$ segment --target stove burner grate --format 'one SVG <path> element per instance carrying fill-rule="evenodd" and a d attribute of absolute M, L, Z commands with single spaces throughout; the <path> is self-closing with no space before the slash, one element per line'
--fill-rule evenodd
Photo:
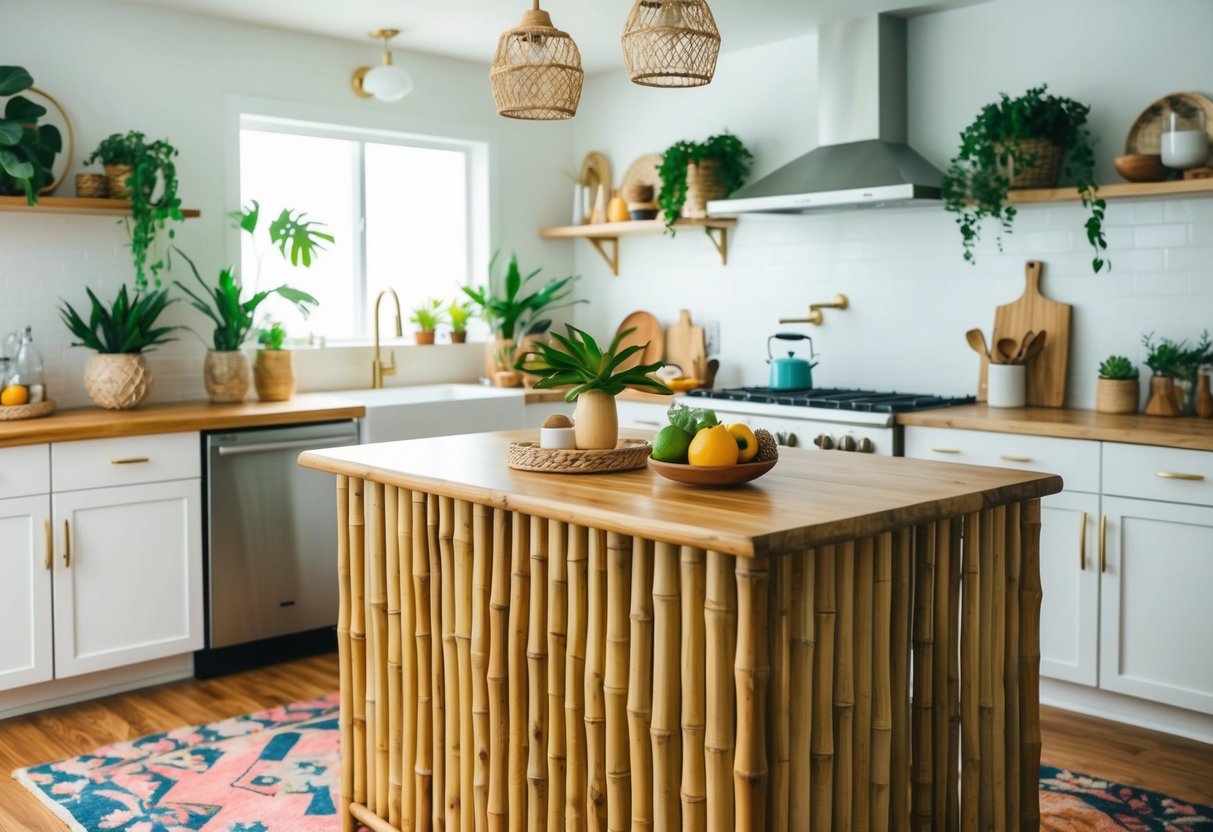
<path fill-rule="evenodd" d="M 800 390 L 774 390 L 764 387 L 741 387 L 710 390 L 699 389 L 688 391 L 690 397 L 720 399 L 794 406 L 879 413 L 899 413 L 971 403 L 976 400 L 973 396 L 948 397 L 928 394 L 889 392 L 840 388 L 816 388 Z"/>

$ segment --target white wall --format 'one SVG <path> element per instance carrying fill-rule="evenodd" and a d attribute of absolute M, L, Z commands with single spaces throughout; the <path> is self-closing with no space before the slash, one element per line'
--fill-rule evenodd
<path fill-rule="evenodd" d="M 936 208 L 869 210 L 797 217 L 745 216 L 730 239 L 730 265 L 722 269 L 711 245 L 697 234 L 622 240 L 620 277 L 613 277 L 587 243 L 573 242 L 577 269 L 592 303 L 578 307 L 577 321 L 605 334 L 634 309 L 648 309 L 668 324 L 684 306 L 699 320 L 721 321 L 722 383 L 765 384 L 765 337 L 782 328 L 808 331 L 822 356 L 813 380 L 819 385 L 873 386 L 968 394 L 976 387 L 977 359 L 964 342 L 965 329 L 992 326 L 994 307 L 1020 294 L 1024 259 L 1044 259 L 1046 294 L 1075 305 L 1068 404 L 1092 408 L 1097 364 L 1112 351 L 1142 359 L 1139 341 L 1143 331 L 1189 339 L 1213 324 L 1213 198 L 1110 202 L 1106 222 L 1113 272 L 1093 276 L 1077 204 L 1023 208 L 1001 255 L 988 239 L 974 268 L 962 262 L 959 236 L 951 216 Z M 956 149 L 956 137 L 981 107 L 1003 90 L 1013 95 L 1039 83 L 1091 105 L 1102 182 L 1120 181 L 1110 166 L 1138 112 L 1159 96 L 1179 89 L 1213 93 L 1213 55 L 1204 41 L 1213 27 L 1213 5 L 1205 0 L 1168 0 L 1166 20 L 1183 22 L 1158 34 L 1158 8 L 1127 0 L 999 0 L 987 4 L 914 18 L 909 25 L 910 140 L 913 146 L 942 168 Z M 650 90 L 630 84 L 622 72 L 596 79 L 575 125 L 576 159 L 591 149 L 606 152 L 619 176 L 637 154 L 660 151 L 678 138 L 700 139 L 727 126 L 755 152 L 758 175 L 815 146 L 816 49 L 813 35 L 802 35 L 783 43 L 722 56 L 714 84 L 697 91 Z M 781 327 L 778 317 L 803 317 L 809 303 L 829 300 L 838 291 L 850 296 L 851 310 L 827 313 L 824 327 Z M 567 222 L 563 210 L 545 218 L 551 224 Z"/>
<path fill-rule="evenodd" d="M 206 274 L 235 259 L 237 248 L 223 215 L 238 205 L 233 152 L 224 144 L 232 130 L 232 100 L 256 99 L 274 110 L 408 132 L 433 133 L 448 129 L 491 142 L 494 151 L 493 248 L 516 249 L 524 263 L 543 263 L 548 274 L 569 273 L 573 251 L 541 246 L 534 230 L 566 203 L 563 186 L 552 175 L 553 159 L 570 159 L 571 126 L 564 124 L 535 125 L 499 119 L 494 112 L 485 65 L 397 51 L 396 60 L 415 76 L 415 93 L 395 105 L 357 99 L 348 86 L 353 69 L 377 60 L 376 46 L 369 39 L 365 45 L 192 16 L 109 0 L 5 0 L 0 36 L 2 63 L 27 67 L 37 84 L 62 101 L 76 127 L 75 169 L 103 136 L 133 129 L 170 140 L 179 149 L 178 170 L 183 203 L 204 215 L 178 226 L 178 241 Z M 109 297 L 134 276 L 124 232 L 112 218 L 0 213 L 0 333 L 30 323 L 46 360 L 49 391 L 62 407 L 89 404 L 80 381 L 87 350 L 68 348 L 69 336 L 54 310 L 60 298 L 86 305 L 85 285 Z M 201 373 L 204 345 L 186 332 L 180 341 L 148 353 L 155 378 L 152 400 L 203 399 Z M 450 359 L 452 375 L 465 375 L 471 363 L 445 348 L 427 354 L 427 370 Z M 351 351 L 347 386 L 360 386 L 370 375 L 364 351 Z M 179 303 L 165 316 L 171 323 L 193 323 L 206 333 L 200 317 Z M 332 355 L 318 362 L 332 378 Z M 304 354 L 301 387 L 310 388 Z M 407 361 L 396 383 L 409 381 Z M 72 193 L 70 176 L 63 193 Z"/>

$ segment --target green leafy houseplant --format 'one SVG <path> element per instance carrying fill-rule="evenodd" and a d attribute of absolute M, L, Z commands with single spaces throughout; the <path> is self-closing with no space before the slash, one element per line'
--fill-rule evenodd
<path fill-rule="evenodd" d="M 87 322 L 68 302 L 63 302 L 59 310 L 63 322 L 78 340 L 71 346 L 84 346 L 103 354 L 138 353 L 175 339 L 168 336 L 181 327 L 156 325 L 160 316 L 175 299 L 170 299 L 166 289 L 156 289 L 142 292 L 136 291 L 132 297 L 124 283 L 112 303 L 107 305 L 90 289 L 85 288 L 92 306 Z"/>
<path fill-rule="evenodd" d="M 741 187 L 748 175 L 753 155 L 736 136 L 726 132 L 709 137 L 704 142 L 678 141 L 664 152 L 659 170 L 661 189 L 658 201 L 667 228 L 671 228 L 680 216 L 687 197 L 687 167 L 691 163 L 716 162 L 716 178 L 726 197 Z"/>
<path fill-rule="evenodd" d="M 25 193 L 28 204 L 35 204 L 40 190 L 55 181 L 51 169 L 55 157 L 62 149 L 62 137 L 58 128 L 52 125 L 37 125 L 38 119 L 47 113 L 46 107 L 18 94 L 33 87 L 33 78 L 23 67 L 0 66 L 0 97 L 10 96 L 0 114 L 0 194 Z"/>
<path fill-rule="evenodd" d="M 1094 252 L 1092 267 L 1096 274 L 1111 263 L 1103 255 L 1107 247 L 1103 227 L 1106 203 L 1098 197 L 1094 174 L 1093 140 L 1087 126 L 1089 107 L 1069 99 L 1048 94 L 1046 85 L 1040 85 L 1013 99 L 1003 92 L 998 102 L 984 106 L 976 118 L 961 134 L 961 146 L 944 176 L 942 188 L 946 209 L 957 215 L 966 260 L 974 263 L 974 248 L 980 237 L 980 226 L 986 218 L 997 221 L 1001 233 L 1011 233 L 1016 209 L 1006 201 L 1011 183 L 1010 170 L 1022 171 L 1038 164 L 1037 154 L 1022 143 L 1031 139 L 1044 139 L 1060 148 L 1063 155 L 1062 176 L 1073 181 L 1089 216 L 1084 226 L 1087 239 Z"/>
<path fill-rule="evenodd" d="M 1138 372 L 1127 357 L 1112 355 L 1099 366 L 1099 377 L 1111 380 L 1121 380 L 1134 379 L 1138 378 Z"/>
<path fill-rule="evenodd" d="M 422 332 L 433 332 L 446 320 L 446 311 L 441 300 L 433 299 L 427 299 L 424 303 L 414 308 L 408 321 L 417 325 Z"/>
<path fill-rule="evenodd" d="M 268 321 L 258 329 L 258 344 L 261 349 L 271 351 L 281 351 L 285 342 L 286 332 L 282 324 L 276 321 Z"/>
<path fill-rule="evenodd" d="M 539 275 L 541 269 L 536 269 L 523 277 L 518 266 L 516 255 L 511 255 L 504 277 L 495 278 L 493 270 L 497 257 L 496 253 L 490 262 L 488 283 L 480 287 L 461 287 L 463 291 L 481 311 L 481 315 L 499 339 L 516 341 L 527 335 L 542 333 L 551 325 L 551 320 L 539 316 L 546 312 L 584 302 L 567 300 L 572 293 L 571 283 L 577 279 L 575 275 L 550 280 L 534 291 L 523 294 L 529 283 Z"/>
<path fill-rule="evenodd" d="M 625 367 L 625 362 L 642 351 L 648 345 L 632 345 L 620 350 L 622 339 L 634 330 L 629 329 L 618 333 L 607 349 L 603 351 L 589 334 L 570 325 L 566 325 L 567 334 L 548 333 L 552 343 L 540 343 L 518 357 L 515 366 L 519 371 L 541 378 L 534 386 L 539 389 L 570 386 L 565 401 L 572 402 L 587 391 L 600 391 L 613 397 L 628 388 L 666 395 L 673 393 L 668 387 L 648 374 L 664 366 L 663 362 Z"/>
<path fill-rule="evenodd" d="M 470 302 L 461 302 L 458 299 L 451 301 L 446 310 L 446 313 L 450 321 L 453 333 L 466 333 L 468 322 L 473 315 L 474 311 Z"/>
<path fill-rule="evenodd" d="M 270 296 L 276 294 L 288 301 L 305 317 L 318 302 L 312 295 L 284 284 L 269 290 L 256 291 L 261 264 L 266 252 L 258 252 L 253 295 L 246 295 L 244 285 L 231 267 L 222 269 L 217 284 L 212 285 L 202 278 L 192 259 L 174 246 L 175 250 L 188 264 L 201 289 L 195 290 L 179 281 L 173 281 L 188 297 L 190 304 L 209 318 L 215 325 L 212 336 L 213 349 L 217 351 L 239 350 L 253 327 L 257 309 Z M 289 258 L 293 264 L 309 266 L 318 253 L 324 250 L 323 242 L 333 243 L 333 236 L 319 230 L 321 223 L 305 220 L 305 214 L 284 209 L 269 226 L 268 233 L 272 245 L 277 247 L 284 258 Z M 229 214 L 239 228 L 256 241 L 256 231 L 260 217 L 260 204 L 254 199 L 247 208 Z"/>
<path fill-rule="evenodd" d="M 136 289 L 148 286 L 149 276 L 160 286 L 159 272 L 165 267 L 165 258 L 156 252 L 160 233 L 166 231 L 170 241 L 176 233 L 167 223 L 182 220 L 181 203 L 177 195 L 178 181 L 173 159 L 179 151 L 165 140 L 147 141 L 143 132 L 131 131 L 125 134 L 113 134 L 103 140 L 85 161 L 86 165 L 98 160 L 107 165 L 128 165 L 132 169 L 126 183 L 130 193 L 130 217 L 123 220 L 127 226 L 136 274 Z"/>
<path fill-rule="evenodd" d="M 1142 344 L 1148 352 L 1145 362 L 1155 376 L 1175 376 L 1186 349 L 1186 341 L 1176 342 L 1168 338 L 1162 338 L 1158 343 L 1154 343 L 1154 333 L 1148 333 L 1142 337 Z"/>

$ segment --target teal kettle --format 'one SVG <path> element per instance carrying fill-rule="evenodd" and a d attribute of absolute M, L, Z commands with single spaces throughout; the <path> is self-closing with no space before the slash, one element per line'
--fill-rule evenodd
<path fill-rule="evenodd" d="M 786 357 L 775 357 L 772 353 L 772 341 L 778 339 L 784 341 L 809 341 L 809 359 L 816 357 L 810 336 L 797 333 L 776 333 L 768 338 L 768 362 L 770 366 L 769 388 L 773 390 L 799 390 L 812 388 L 812 369 L 817 363 L 795 356 L 794 350 L 789 349 Z"/>

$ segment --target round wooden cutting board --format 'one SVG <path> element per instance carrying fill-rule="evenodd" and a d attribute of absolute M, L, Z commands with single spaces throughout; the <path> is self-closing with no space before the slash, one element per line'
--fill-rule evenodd
<path fill-rule="evenodd" d="M 648 345 L 645 349 L 620 365 L 621 369 L 661 361 L 664 353 L 664 341 L 663 332 L 660 322 L 652 313 L 641 310 L 632 313 L 623 320 L 616 331 L 616 335 L 627 329 L 634 329 L 620 342 L 620 349 L 633 345 Z"/>

